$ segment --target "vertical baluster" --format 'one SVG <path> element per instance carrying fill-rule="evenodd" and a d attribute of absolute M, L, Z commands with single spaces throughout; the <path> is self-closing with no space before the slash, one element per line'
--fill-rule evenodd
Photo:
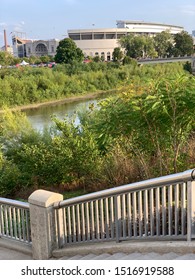
<path fill-rule="evenodd" d="M 71 243 L 72 243 L 72 231 L 71 216 L 70 211 L 70 207 L 71 206 L 67 207 L 67 211 L 68 225 L 67 223 L 68 229 L 68 242 Z"/>
<path fill-rule="evenodd" d="M 122 234 L 123 238 L 126 238 L 126 205 L 125 194 L 123 194 L 122 197 L 122 228 L 123 230 Z"/>
<path fill-rule="evenodd" d="M 175 186 L 175 235 L 178 235 L 179 231 L 178 232 L 179 222 L 179 186 L 177 183 Z"/>
<path fill-rule="evenodd" d="M 10 205 L 8 209 L 9 223 L 9 229 L 10 235 L 13 239 L 13 229 L 12 214 L 12 208 Z"/>
<path fill-rule="evenodd" d="M 4 235 L 4 224 L 3 211 L 3 207 L 4 206 L 0 205 L 0 236 L 3 235 Z"/>
<path fill-rule="evenodd" d="M 21 209 L 22 224 L 22 239 L 25 240 L 26 238 L 25 226 L 24 213 L 24 209 Z"/>
<path fill-rule="evenodd" d="M 68 242 L 68 238 L 67 223 L 67 210 L 66 206 L 63 210 L 63 224 L 64 238 L 64 243 L 67 244 Z"/>
<path fill-rule="evenodd" d="M 149 193 L 150 197 L 150 235 L 153 236 L 154 236 L 154 192 L 152 188 L 150 191 L 150 195 Z"/>
<path fill-rule="evenodd" d="M 181 192 L 181 206 L 182 210 L 180 211 L 182 211 L 181 216 L 182 221 L 181 222 L 182 232 L 180 233 L 184 236 L 186 233 L 186 206 L 187 208 L 186 203 L 186 183 L 183 183 L 181 186 L 182 189 L 181 190 L 182 194 Z"/>
<path fill-rule="evenodd" d="M 63 245 L 60 234 L 60 230 L 59 215 L 59 211 L 60 211 L 59 209 L 55 209 L 54 211 L 55 221 L 56 237 L 56 241 L 58 249 L 59 247 L 60 249 L 62 245 Z M 26 215 L 26 219 L 27 217 L 27 212 L 25 213 Z M 28 233 L 27 234 L 28 236 Z"/>
<path fill-rule="evenodd" d="M 89 204 L 87 201 L 85 204 L 86 219 L 86 237 L 89 242 L 90 240 L 90 228 L 89 213 Z"/>
<path fill-rule="evenodd" d="M 138 194 L 138 202 L 139 218 L 139 236 L 141 237 L 143 234 L 143 213 L 142 202 L 143 204 L 142 199 L 142 191 L 139 191 Z"/>
<path fill-rule="evenodd" d="M 103 199 L 100 199 L 100 217 L 101 231 L 101 239 L 104 239 L 105 230 L 104 225 L 104 212 L 103 203 Z"/>
<path fill-rule="evenodd" d="M 26 219 L 26 239 L 27 237 L 26 241 L 30 242 L 30 229 L 29 220 L 30 222 L 29 215 L 29 210 L 27 210 L 25 211 Z M 14 216 L 13 214 L 13 218 L 14 220 Z"/>
<path fill-rule="evenodd" d="M 156 188 L 156 235 L 159 236 L 160 234 L 160 199 L 159 188 Z"/>
<path fill-rule="evenodd" d="M 173 197 L 172 192 L 173 194 L 173 189 L 172 185 L 170 185 L 168 191 L 168 232 L 169 236 L 172 236 L 172 226 L 173 228 L 172 219 L 172 213 L 173 201 Z"/>
<path fill-rule="evenodd" d="M 17 221 L 18 233 L 18 237 L 20 241 L 21 239 L 21 216 L 20 209 L 17 209 Z"/>
<path fill-rule="evenodd" d="M 145 190 L 144 193 L 144 216 L 145 232 L 145 236 L 148 236 L 148 190 Z"/>
<path fill-rule="evenodd" d="M 13 235 L 16 240 L 17 234 L 16 219 L 16 211 L 15 213 L 16 210 L 14 206 L 12 210 L 13 216 Z"/>
<path fill-rule="evenodd" d="M 137 237 L 137 200 L 136 202 L 137 197 L 136 192 L 133 192 L 132 197 L 133 195 L 132 199 L 133 197 L 133 225 L 134 237 Z"/>
<path fill-rule="evenodd" d="M 76 243 L 77 237 L 76 227 L 75 216 L 75 207 L 73 204 L 72 209 L 72 230 L 73 238 L 73 242 Z"/>
<path fill-rule="evenodd" d="M 108 202 L 108 198 L 105 198 L 105 222 L 106 234 L 106 238 L 107 240 L 110 239 L 109 231 L 110 227 L 109 221 L 109 217 Z"/>
<path fill-rule="evenodd" d="M 162 235 L 165 236 L 166 234 L 166 189 L 165 185 L 162 189 Z"/>
<path fill-rule="evenodd" d="M 131 193 L 128 193 L 127 196 L 127 204 L 128 220 L 128 236 L 131 237 L 132 237 L 132 218 L 131 203 Z"/>
<path fill-rule="evenodd" d="M 97 199 L 95 202 L 95 207 L 96 221 L 96 237 L 99 241 L 100 238 L 100 234 L 99 223 L 99 204 Z"/>
<path fill-rule="evenodd" d="M 115 217 L 116 233 L 116 242 L 120 242 L 121 234 L 121 199 L 120 195 L 116 195 L 114 198 L 115 208 L 114 206 L 115 210 Z"/>
<path fill-rule="evenodd" d="M 115 228 L 114 215 L 114 206 L 113 197 L 111 197 L 110 200 L 110 205 L 109 203 L 110 207 L 110 216 L 111 230 L 111 239 L 114 239 L 115 234 L 114 233 Z"/>
<path fill-rule="evenodd" d="M 95 221 L 94 212 L 94 204 L 92 200 L 90 203 L 90 209 L 91 223 L 91 229 L 92 239 L 94 242 L 95 238 L 95 230 L 94 219 Z"/>
<path fill-rule="evenodd" d="M 80 204 L 77 204 L 76 208 L 76 212 L 77 226 L 77 239 L 80 244 L 81 241 L 81 229 L 80 214 Z"/>
<path fill-rule="evenodd" d="M 5 220 L 5 230 L 6 236 L 9 236 L 9 229 L 8 214 L 8 207 L 6 204 L 4 208 L 5 214 L 4 212 Z"/>
<path fill-rule="evenodd" d="M 82 203 L 81 206 L 81 215 L 82 229 L 82 241 L 86 241 L 86 237 L 85 224 L 85 218 L 84 207 L 84 203 Z"/>

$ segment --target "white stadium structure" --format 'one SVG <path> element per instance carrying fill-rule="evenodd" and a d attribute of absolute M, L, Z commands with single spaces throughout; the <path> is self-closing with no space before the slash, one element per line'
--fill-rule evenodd
<path fill-rule="evenodd" d="M 154 23 L 150 23 L 142 21 L 117 21 L 117 28 L 88 29 L 68 30 L 68 37 L 75 41 L 76 45 L 81 49 L 86 57 L 89 56 L 93 57 L 97 55 L 103 57 L 108 61 L 112 59 L 112 55 L 114 48 L 119 47 L 118 40 L 123 36 L 130 35 L 128 34 L 143 35 L 154 36 L 159 33 L 163 31 L 168 31 L 173 35 L 180 32 L 184 30 L 183 27 L 165 24 Z"/>
<path fill-rule="evenodd" d="M 154 36 L 159 33 L 163 31 L 168 31 L 173 35 L 180 32 L 184 30 L 183 27 L 173 25 L 156 23 L 152 23 L 141 21 L 124 21 L 120 20 L 122 21 L 117 21 L 117 28 L 104 28 L 98 29 L 94 28 L 88 29 L 84 29 L 68 30 L 68 37 L 72 39 L 76 44 L 83 52 L 86 57 L 90 56 L 91 57 L 98 56 L 103 57 L 107 61 L 112 60 L 112 54 L 115 48 L 120 46 L 118 40 L 123 36 L 130 34 Z M 39 40 L 21 39 L 14 35 L 12 38 L 13 44 L 14 55 L 21 57 L 25 56 L 29 57 L 33 55 L 39 56 L 46 55 L 55 55 L 59 40 L 55 39 L 49 40 Z"/>

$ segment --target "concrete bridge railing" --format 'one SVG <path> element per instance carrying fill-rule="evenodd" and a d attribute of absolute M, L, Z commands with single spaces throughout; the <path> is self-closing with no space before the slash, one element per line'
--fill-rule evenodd
<path fill-rule="evenodd" d="M 171 240 L 180 239 L 190 241 L 195 237 L 195 169 L 179 173 L 143 181 L 97 192 L 66 200 L 63 200 L 63 196 L 57 193 L 50 192 L 43 190 L 38 190 L 31 194 L 27 203 L 0 198 L 0 237 L 9 239 L 28 244 L 32 249 L 34 259 L 47 259 L 51 257 L 54 249 L 80 244 L 87 244 L 95 242 L 110 241 L 110 240 L 118 242 L 125 240 Z"/>

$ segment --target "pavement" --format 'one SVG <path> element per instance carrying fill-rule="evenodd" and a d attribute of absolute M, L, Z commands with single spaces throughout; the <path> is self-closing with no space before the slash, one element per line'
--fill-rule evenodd
<path fill-rule="evenodd" d="M 24 244 L 19 243 L 21 242 L 13 241 L 9 239 L 0 238 L 0 260 L 33 260 L 31 246 Z"/>
<path fill-rule="evenodd" d="M 75 245 L 71 246 L 58 250 L 54 250 L 51 260 L 195 260 L 195 241 L 188 242 L 186 241 L 181 241 L 124 241 L 119 243 L 113 242 L 107 242 L 88 244 Z M 31 246 L 14 241 L 2 238 L 0 238 L 0 260 L 33 260 L 32 254 L 32 250 Z"/>

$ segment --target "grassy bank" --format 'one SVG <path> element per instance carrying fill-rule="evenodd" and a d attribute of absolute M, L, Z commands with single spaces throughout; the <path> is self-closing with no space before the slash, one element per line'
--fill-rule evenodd
<path fill-rule="evenodd" d="M 62 102 L 66 99 L 71 101 L 75 98 L 81 98 L 81 96 L 90 95 L 93 93 L 103 92 L 126 86 L 132 83 L 142 84 L 147 77 L 154 78 L 157 72 L 160 74 L 172 75 L 175 73 L 182 73 L 184 72 L 182 64 L 172 64 L 168 67 L 167 65 L 144 65 L 142 68 L 134 64 L 124 66 L 112 63 L 92 63 L 88 65 L 75 65 L 75 67 L 71 67 L 59 65 L 59 66 L 53 69 L 43 68 L 32 68 L 28 67 L 16 69 L 1 69 L 0 74 L 0 109 L 6 106 L 10 108 L 16 108 L 20 107 L 24 109 L 29 105 L 34 106 L 47 105 L 47 102 L 54 102 L 58 101 Z"/>
<path fill-rule="evenodd" d="M 0 141 L 1 145 L 0 162 L 0 196 L 26 198 L 35 189 L 42 188 L 63 193 L 80 190 L 89 192 L 150 178 L 183 171 L 194 167 L 195 161 L 195 125 L 194 121 L 195 117 L 194 109 L 195 103 L 195 78 L 184 71 L 180 65 L 169 64 L 163 66 L 136 68 L 132 72 L 127 81 L 123 83 L 123 89 L 119 94 L 115 94 L 101 102 L 101 108 L 97 110 L 93 109 L 81 114 L 81 125 L 77 127 L 67 119 L 62 121 L 53 116 L 54 127 L 41 133 L 37 132 L 30 126 L 24 113 L 5 110 L 0 116 Z"/>

